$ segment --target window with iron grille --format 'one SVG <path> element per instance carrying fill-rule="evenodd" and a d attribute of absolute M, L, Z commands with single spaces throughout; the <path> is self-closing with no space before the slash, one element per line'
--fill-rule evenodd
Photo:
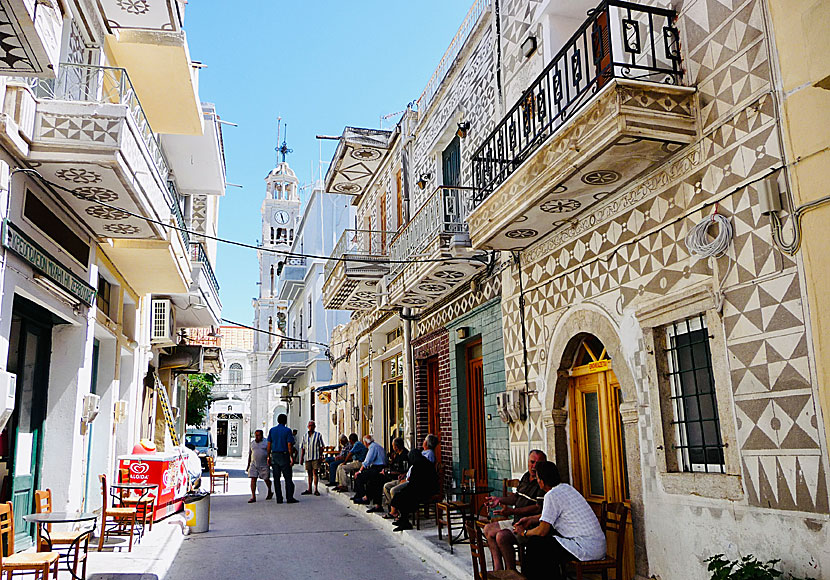
<path fill-rule="evenodd" d="M 710 346 L 710 337 L 703 313 L 667 325 L 665 329 L 667 369 L 673 413 L 674 441 L 673 447 L 676 451 L 678 468 L 685 472 L 725 473 L 724 448 L 718 412 Z"/>

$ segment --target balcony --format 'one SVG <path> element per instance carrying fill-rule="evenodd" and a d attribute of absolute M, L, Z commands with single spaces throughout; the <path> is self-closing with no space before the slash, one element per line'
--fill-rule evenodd
<path fill-rule="evenodd" d="M 58 66 L 63 25 L 62 12 L 56 0 L 0 0 L 0 27 L 3 31 L 3 41 L 0 45 L 0 74 L 7 75 L 51 78 L 55 76 L 54 69 Z"/>
<path fill-rule="evenodd" d="M 305 257 L 291 257 L 286 259 L 279 275 L 280 282 L 278 296 L 280 300 L 293 300 L 298 297 L 302 291 L 305 284 L 305 279 L 307 271 L 306 261 Z"/>
<path fill-rule="evenodd" d="M 250 397 L 251 384 L 247 383 L 213 383 L 211 390 L 211 398 L 214 400 L 228 399 L 231 394 L 236 398 L 249 401 Z"/>
<path fill-rule="evenodd" d="M 224 195 L 226 186 L 225 160 L 220 120 L 212 103 L 202 103 L 204 123 L 204 133 L 200 135 L 161 135 L 160 139 L 179 188 L 189 194 Z"/>
<path fill-rule="evenodd" d="M 62 64 L 55 80 L 40 80 L 34 87 L 37 104 L 29 158 L 46 180 L 65 188 L 56 191 L 95 234 L 110 241 L 101 247 L 138 292 L 187 293 L 190 276 L 188 250 L 181 233 L 148 220 L 182 227 L 184 222 L 181 212 L 180 200 L 168 181 L 170 173 L 167 162 L 126 71 L 122 69 L 87 65 Z"/>
<path fill-rule="evenodd" d="M 508 250 L 526 247 L 550 232 L 573 222 L 572 218 L 627 186 L 635 179 L 660 165 L 685 145 L 693 142 L 697 136 L 695 88 L 680 86 L 683 73 L 674 11 L 617 0 L 608 0 L 599 5 L 529 87 L 473 155 L 474 209 L 467 219 L 475 248 Z"/>
<path fill-rule="evenodd" d="M 344 131 L 340 138 L 330 166 L 325 179 L 325 190 L 330 193 L 352 195 L 358 198 L 362 195 L 377 172 L 388 153 L 392 139 L 392 132 L 385 130 L 345 127 Z"/>
<path fill-rule="evenodd" d="M 388 255 L 390 242 L 395 234 L 394 232 L 347 229 L 343 232 L 324 268 L 323 303 L 325 308 L 333 310 L 370 310 L 376 307 L 377 286 L 381 278 L 389 272 Z"/>
<path fill-rule="evenodd" d="M 139 93 L 150 121 L 159 133 L 190 135 L 203 135 L 202 112 L 198 95 L 198 71 L 191 63 L 186 35 L 182 29 L 185 2 L 177 0 L 158 0 L 151 2 L 126 2 L 122 0 L 100 0 L 99 4 L 104 16 L 110 33 L 106 35 L 105 41 L 107 52 L 113 64 L 128 70 Z"/>
<path fill-rule="evenodd" d="M 308 343 L 304 341 L 296 340 L 283 340 L 276 348 L 269 362 L 269 369 L 268 371 L 269 381 L 273 383 L 281 383 L 294 380 L 305 372 L 309 356 Z"/>
<path fill-rule="evenodd" d="M 217 326 L 221 324 L 221 310 L 222 306 L 219 293 L 219 286 L 213 268 L 202 244 L 194 241 L 190 246 L 190 257 L 192 270 L 190 287 L 187 296 L 187 304 L 181 305 L 177 299 L 176 303 L 179 307 L 177 323 L 181 326 L 200 328 L 212 326 Z"/>
<path fill-rule="evenodd" d="M 396 306 L 424 308 L 445 296 L 476 273 L 483 265 L 481 261 L 460 259 L 444 262 L 440 260 L 452 258 L 449 248 L 453 235 L 468 233 L 464 217 L 469 209 L 473 192 L 472 188 L 439 186 L 392 241 L 390 250 L 391 264 L 389 291 L 389 303 Z M 414 261 L 415 257 L 423 261 Z"/>

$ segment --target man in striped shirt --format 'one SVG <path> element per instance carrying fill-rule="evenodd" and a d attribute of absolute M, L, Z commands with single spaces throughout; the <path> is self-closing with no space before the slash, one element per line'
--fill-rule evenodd
<path fill-rule="evenodd" d="M 316 431 L 316 424 L 314 420 L 308 421 L 308 432 L 303 435 L 302 441 L 300 447 L 300 463 L 305 465 L 308 478 L 308 489 L 300 494 L 303 495 L 308 495 L 312 494 L 312 483 L 313 481 L 314 495 L 319 496 L 318 485 L 318 473 L 320 464 L 322 460 L 322 452 L 324 445 L 322 435 Z"/>

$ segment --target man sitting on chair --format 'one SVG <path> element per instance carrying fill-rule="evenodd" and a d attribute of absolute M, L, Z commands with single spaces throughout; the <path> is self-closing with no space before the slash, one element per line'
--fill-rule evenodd
<path fill-rule="evenodd" d="M 588 561 L 601 559 L 606 556 L 606 536 L 593 510 L 581 494 L 570 485 L 561 482 L 556 465 L 550 462 L 540 462 L 536 464 L 537 480 L 545 494 L 541 515 L 523 517 L 514 526 L 515 533 L 525 547 L 521 573 L 529 580 L 556 580 L 561 578 L 561 567 L 570 560 Z"/>
<path fill-rule="evenodd" d="M 528 457 L 528 470 L 522 477 L 515 492 L 503 497 L 490 496 L 486 500 L 487 507 L 505 506 L 495 513 L 508 518 L 487 524 L 484 528 L 483 532 L 492 555 L 495 570 L 516 570 L 515 553 L 516 538 L 513 531 L 513 524 L 523 517 L 540 514 L 544 493 L 539 486 L 536 476 L 536 467 L 537 463 L 546 461 L 546 454 L 540 450 L 531 450 Z"/>

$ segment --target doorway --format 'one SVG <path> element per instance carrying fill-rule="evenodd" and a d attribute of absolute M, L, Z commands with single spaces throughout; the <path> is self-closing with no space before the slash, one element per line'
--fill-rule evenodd
<path fill-rule="evenodd" d="M 475 470 L 476 482 L 476 487 L 486 487 L 488 482 L 487 476 L 485 414 L 484 407 L 484 398 L 482 344 L 480 340 L 466 347 L 466 384 L 467 430 L 467 450 L 468 468 Z M 474 513 L 478 512 L 478 502 L 474 502 Z"/>
<path fill-rule="evenodd" d="M 217 420 L 217 456 L 228 456 L 228 420 L 224 419 Z"/>
<path fill-rule="evenodd" d="M 439 393 L 440 386 L 439 381 L 439 370 L 440 366 L 438 356 L 430 357 L 426 362 L 427 396 L 428 424 L 428 432 L 438 437 L 439 443 L 441 440 Z M 440 462 L 441 445 L 435 449 L 436 463 Z"/>
<path fill-rule="evenodd" d="M 601 502 L 625 502 L 630 508 L 630 497 L 625 449 L 625 440 L 619 410 L 622 401 L 620 385 L 612 369 L 612 363 L 604 346 L 596 337 L 589 335 L 580 342 L 570 373 L 569 390 L 569 404 L 571 411 L 571 454 L 573 459 L 572 474 L 573 485 L 599 514 Z M 628 580 L 634 576 L 634 551 L 633 530 L 630 514 L 625 541 L 624 579 Z M 609 553 L 614 553 L 616 537 L 612 534 L 609 538 Z"/>
<path fill-rule="evenodd" d="M 15 520 L 15 547 L 19 551 L 32 545 L 31 526 L 23 520 L 23 516 L 32 513 L 34 493 L 39 483 L 42 443 L 50 367 L 52 325 L 50 321 L 51 315 L 37 305 L 19 297 L 15 297 L 12 316 L 7 369 L 17 375 L 15 409 L 2 434 L 3 461 L 7 470 L 2 483 L 2 501 L 12 501 Z"/>
<path fill-rule="evenodd" d="M 361 438 L 369 434 L 371 425 L 370 410 L 369 386 L 368 367 L 364 366 L 361 371 L 362 375 L 360 381 L 360 397 L 361 411 L 360 432 Z"/>
<path fill-rule="evenodd" d="M 404 437 L 404 420 L 405 414 L 403 376 L 403 355 L 399 354 L 383 361 L 382 368 L 385 427 L 385 445 L 391 449 L 391 441 L 397 437 Z"/>

